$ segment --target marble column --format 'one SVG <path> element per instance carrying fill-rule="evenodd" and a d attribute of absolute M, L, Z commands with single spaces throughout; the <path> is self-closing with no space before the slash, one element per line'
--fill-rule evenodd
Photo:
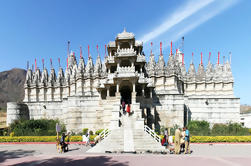
<path fill-rule="evenodd" d="M 155 112 L 154 108 L 151 108 L 152 122 L 152 130 L 155 130 Z"/>
<path fill-rule="evenodd" d="M 110 97 L 110 93 L 109 89 L 110 87 L 108 85 L 107 90 L 107 97 Z"/>

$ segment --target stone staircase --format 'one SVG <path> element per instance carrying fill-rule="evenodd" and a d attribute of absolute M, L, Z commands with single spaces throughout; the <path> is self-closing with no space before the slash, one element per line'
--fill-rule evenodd
<path fill-rule="evenodd" d="M 115 153 L 143 153 L 147 151 L 156 152 L 167 152 L 167 151 L 163 146 L 162 147 L 160 142 L 156 141 L 151 135 L 145 131 L 144 132 L 144 128 L 140 129 L 139 130 L 135 124 L 136 120 L 133 115 L 129 117 L 126 115 L 122 115 L 121 119 L 122 125 L 120 128 L 114 129 L 110 131 L 110 134 L 94 147 L 87 151 L 89 153 L 104 153 L 108 152 Z"/>

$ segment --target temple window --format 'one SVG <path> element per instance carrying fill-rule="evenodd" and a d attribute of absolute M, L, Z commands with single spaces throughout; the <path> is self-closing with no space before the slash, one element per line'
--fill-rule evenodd
<path fill-rule="evenodd" d="M 127 42 L 122 42 L 120 45 L 120 49 L 126 48 L 130 48 L 130 44 Z"/>
<path fill-rule="evenodd" d="M 131 66 L 131 62 L 127 59 L 125 59 L 121 61 L 120 66 L 123 67 L 127 67 Z"/>

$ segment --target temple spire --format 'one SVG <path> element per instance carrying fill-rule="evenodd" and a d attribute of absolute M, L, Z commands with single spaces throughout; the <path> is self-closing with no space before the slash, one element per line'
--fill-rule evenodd
<path fill-rule="evenodd" d="M 70 54 L 69 49 L 70 51 L 70 41 L 68 41 L 67 46 L 67 54 L 68 58 Z"/>
<path fill-rule="evenodd" d="M 220 53 L 220 52 L 218 52 L 218 63 L 219 65 Z"/>
<path fill-rule="evenodd" d="M 160 42 L 160 54 L 162 57 L 162 42 Z"/>
<path fill-rule="evenodd" d="M 209 63 L 210 63 L 211 52 L 209 52 L 208 64 Z"/>
<path fill-rule="evenodd" d="M 35 59 L 35 72 L 37 68 L 37 66 L 36 57 Z"/>
<path fill-rule="evenodd" d="M 90 57 L 90 53 L 89 48 L 90 50 L 89 44 L 88 47 L 88 60 Z"/>
<path fill-rule="evenodd" d="M 44 69 L 44 59 L 42 59 L 43 71 Z"/>
<path fill-rule="evenodd" d="M 203 65 L 203 53 L 201 51 L 201 65 Z"/>
<path fill-rule="evenodd" d="M 27 61 L 27 71 L 29 68 L 29 61 Z"/>
<path fill-rule="evenodd" d="M 82 46 L 80 46 L 80 58 L 82 58 Z"/>
<path fill-rule="evenodd" d="M 99 52 L 98 45 L 96 46 L 98 55 L 99 57 Z"/>
<path fill-rule="evenodd" d="M 182 53 L 182 65 L 184 65 L 184 53 Z"/>
<path fill-rule="evenodd" d="M 60 62 L 60 58 L 58 58 L 59 67 L 61 67 Z"/>
<path fill-rule="evenodd" d="M 52 62 L 52 58 L 50 58 L 50 63 L 52 69 L 53 67 Z"/>
<path fill-rule="evenodd" d="M 105 58 L 106 56 L 106 43 L 105 45 Z"/>
<path fill-rule="evenodd" d="M 192 59 L 191 64 L 193 64 L 194 54 L 192 51 Z"/>
<path fill-rule="evenodd" d="M 152 53 L 152 49 L 153 43 L 151 41 L 151 52 L 150 56 Z"/>
<path fill-rule="evenodd" d="M 68 56 L 67 58 L 67 70 L 68 68 Z"/>
<path fill-rule="evenodd" d="M 172 57 L 172 40 L 171 42 L 170 53 Z"/>

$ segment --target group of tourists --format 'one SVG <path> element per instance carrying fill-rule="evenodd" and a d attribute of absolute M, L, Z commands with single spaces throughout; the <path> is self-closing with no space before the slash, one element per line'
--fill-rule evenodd
<path fill-rule="evenodd" d="M 170 153 L 181 154 L 179 153 L 184 152 L 184 154 L 190 154 L 190 134 L 188 129 L 186 128 L 188 127 L 183 127 L 183 129 L 179 128 L 176 129 L 175 132 L 174 148 L 171 147 L 168 138 L 169 138 L 167 128 L 164 132 L 164 136 L 161 143 L 162 143 L 162 145 L 166 147 L 170 152 Z"/>
<path fill-rule="evenodd" d="M 122 104 L 121 104 L 123 111 L 124 116 L 127 112 L 127 115 L 130 116 L 131 112 L 131 107 L 129 103 L 127 105 L 126 103 L 123 99 L 122 102 Z"/>

